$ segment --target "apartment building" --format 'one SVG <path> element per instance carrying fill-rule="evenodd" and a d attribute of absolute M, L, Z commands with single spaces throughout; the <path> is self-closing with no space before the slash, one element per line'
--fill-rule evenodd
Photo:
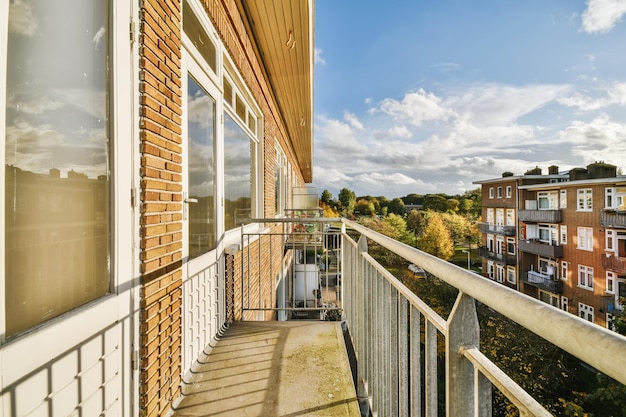
<path fill-rule="evenodd" d="M 0 247 L 0 306 L 0 415 L 165 416 L 180 393 L 181 378 L 228 321 L 237 319 L 232 282 L 238 278 L 243 257 L 252 250 L 268 265 L 282 260 L 271 258 L 258 242 L 241 245 L 241 219 L 281 217 L 291 205 L 291 190 L 312 181 L 313 1 L 179 0 L 35 0 L 4 2 L 0 9 L 0 78 L 2 85 L 0 128 L 4 143 L 0 150 L 1 217 L 4 223 Z M 278 278 L 264 276 L 263 286 L 257 273 L 258 299 L 270 300 Z M 266 229 L 251 222 L 245 230 Z"/>
<path fill-rule="evenodd" d="M 617 175 L 617 167 L 604 163 L 593 163 L 584 168 L 576 168 L 559 175 L 557 167 L 551 167 L 547 176 L 536 170 L 519 177 L 504 177 L 500 179 L 479 182 L 483 188 L 483 214 L 485 222 L 481 226 L 485 247 L 482 253 L 485 276 L 513 287 L 525 293 L 604 327 L 610 327 L 613 311 L 620 309 L 619 296 L 626 294 L 624 283 L 626 276 L 626 213 L 624 203 L 626 196 L 626 177 Z M 507 202 L 507 192 L 503 191 L 503 198 L 498 200 L 498 188 L 510 186 L 515 203 Z M 515 261 L 506 265 L 507 256 L 516 256 Z M 501 246 L 504 242 L 508 243 L 506 249 Z"/>

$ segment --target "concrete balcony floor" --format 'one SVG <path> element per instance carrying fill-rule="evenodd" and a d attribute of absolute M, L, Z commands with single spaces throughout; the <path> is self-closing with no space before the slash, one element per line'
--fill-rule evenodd
<path fill-rule="evenodd" d="M 360 416 L 359 408 L 341 327 L 339 322 L 307 321 L 288 321 L 284 322 L 235 322 L 225 333 L 206 356 L 201 358 L 183 383 L 182 395 L 175 404 L 173 417 L 201 416 L 279 416 L 283 417 L 308 416 Z"/>

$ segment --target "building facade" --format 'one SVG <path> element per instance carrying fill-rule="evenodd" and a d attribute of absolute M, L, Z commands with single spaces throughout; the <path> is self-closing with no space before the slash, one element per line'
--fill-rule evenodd
<path fill-rule="evenodd" d="M 257 242 L 241 247 L 241 224 L 248 219 L 282 216 L 291 204 L 291 190 L 312 180 L 313 0 L 284 1 L 142 0 L 7 1 L 0 8 L 0 78 L 5 85 L 0 126 L 4 143 L 0 150 L 4 229 L 0 259 L 3 319 L 0 324 L 0 415 L 94 415 L 159 416 L 167 414 L 180 392 L 181 379 L 212 339 L 229 321 L 238 319 L 234 285 L 240 265 L 250 252 L 276 263 Z M 270 300 L 278 278 L 257 276 L 260 300 Z M 266 226 L 249 221 L 245 228 L 255 231 Z"/>
<path fill-rule="evenodd" d="M 560 175 L 556 167 L 550 167 L 548 175 L 541 175 L 541 171 L 533 170 L 519 177 L 508 176 L 498 179 L 476 182 L 482 185 L 483 207 L 483 222 L 480 229 L 486 244 L 482 251 L 484 276 L 488 277 L 599 325 L 610 328 L 613 313 L 622 307 L 618 297 L 626 295 L 624 259 L 626 252 L 626 208 L 623 203 L 626 196 L 626 177 L 616 175 L 616 166 L 596 162 L 585 168 L 577 168 Z"/>

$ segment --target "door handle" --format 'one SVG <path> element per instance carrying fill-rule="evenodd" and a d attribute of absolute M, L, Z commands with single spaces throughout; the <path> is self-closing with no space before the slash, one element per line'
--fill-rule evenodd
<path fill-rule="evenodd" d="M 191 203 L 198 203 L 198 199 L 194 198 L 186 198 L 185 197 L 184 202 L 188 204 Z"/>

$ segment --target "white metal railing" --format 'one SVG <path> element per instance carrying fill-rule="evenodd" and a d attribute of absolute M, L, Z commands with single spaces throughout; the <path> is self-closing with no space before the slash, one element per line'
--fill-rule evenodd
<path fill-rule="evenodd" d="M 517 407 L 522 416 L 548 416 L 548 412 L 479 350 L 479 326 L 475 308 L 475 299 L 622 383 L 626 383 L 626 356 L 615 352 L 626 352 L 626 338 L 526 295 L 491 281 L 343 218 L 342 223 L 362 234 L 357 243 L 344 232 L 342 241 L 343 257 L 344 310 L 346 323 L 357 357 L 357 393 L 361 401 L 367 401 L 373 414 L 381 416 L 437 416 L 437 333 L 445 338 L 446 415 L 451 416 L 488 416 L 492 414 L 491 385 L 495 386 Z M 447 320 L 443 319 L 369 255 L 365 237 L 370 239 L 412 263 L 428 271 L 459 290 L 458 298 Z M 425 333 L 425 358 L 420 358 L 420 322 L 423 318 Z M 422 390 L 420 376 L 424 373 L 425 399 L 420 398 Z"/>

